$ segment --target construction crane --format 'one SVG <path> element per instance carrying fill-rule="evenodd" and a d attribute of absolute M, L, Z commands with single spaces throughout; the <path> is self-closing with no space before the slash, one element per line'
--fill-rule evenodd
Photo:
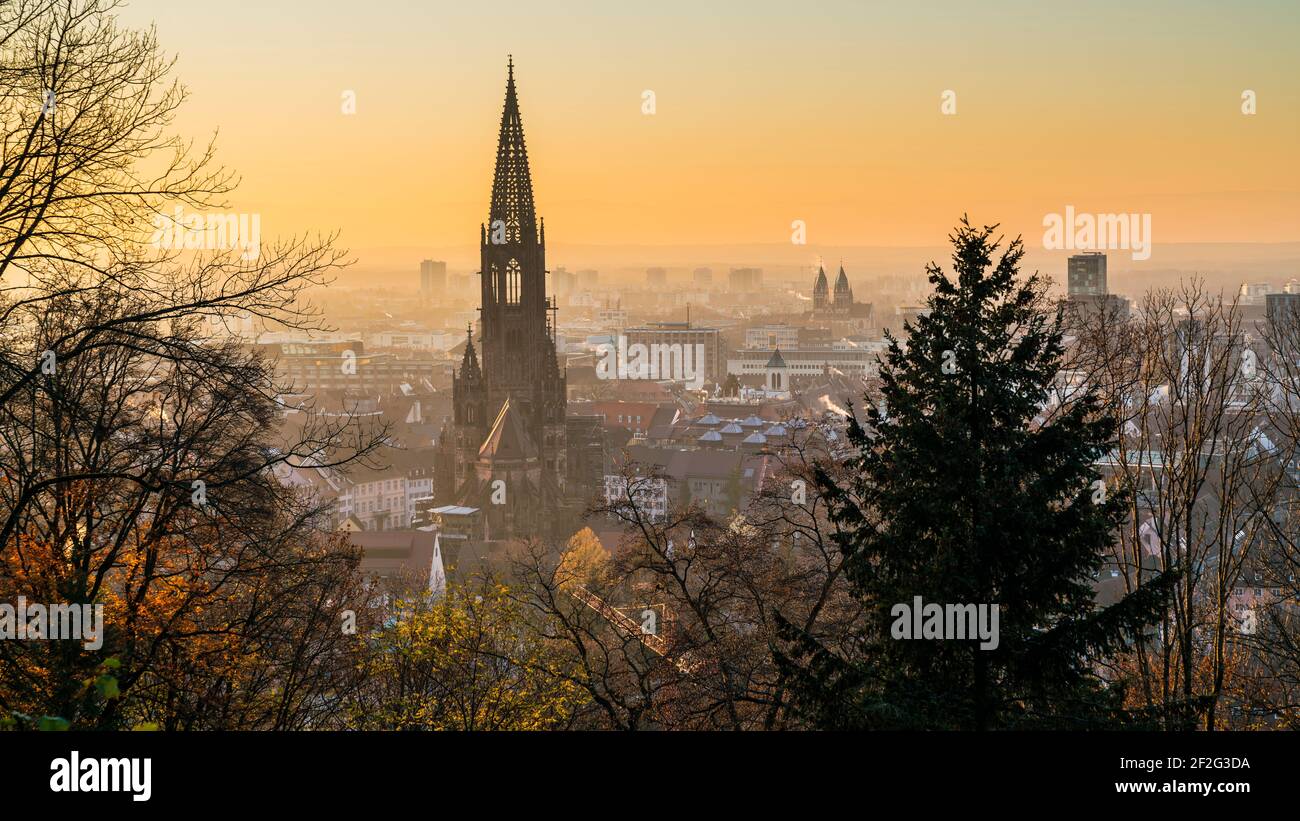
<path fill-rule="evenodd" d="M 668 658 L 669 647 L 668 642 L 657 632 L 649 632 L 642 629 L 642 625 L 623 612 L 581 585 L 576 585 L 568 590 L 572 596 L 599 614 L 609 622 L 626 634 L 637 639 L 645 646 L 662 657 Z M 684 673 L 691 673 L 697 665 L 690 659 L 689 654 L 685 654 L 673 662 L 678 670 Z"/>

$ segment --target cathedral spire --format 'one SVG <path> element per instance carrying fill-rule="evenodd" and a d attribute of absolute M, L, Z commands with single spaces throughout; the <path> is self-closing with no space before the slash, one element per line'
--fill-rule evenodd
<path fill-rule="evenodd" d="M 822 310 L 826 308 L 829 302 L 829 284 L 823 266 L 819 264 L 817 277 L 814 285 L 813 292 L 814 310 Z"/>
<path fill-rule="evenodd" d="M 511 56 L 508 63 L 508 75 L 504 107 L 501 122 L 491 200 L 488 233 L 493 236 L 497 221 L 504 223 L 506 242 L 531 242 L 537 239 L 537 227 L 530 173 L 513 71 L 513 61 Z"/>
<path fill-rule="evenodd" d="M 834 288 L 834 305 L 841 308 L 850 305 L 853 301 L 853 294 L 846 275 L 842 262 L 841 263 L 837 279 Z"/>

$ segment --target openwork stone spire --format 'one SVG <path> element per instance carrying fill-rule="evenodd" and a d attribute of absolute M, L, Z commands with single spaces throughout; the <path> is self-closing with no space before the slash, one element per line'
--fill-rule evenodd
<path fill-rule="evenodd" d="M 492 190 L 488 232 L 491 237 L 498 221 L 504 222 L 506 242 L 535 242 L 537 238 L 536 219 L 530 173 L 513 72 L 512 57 L 508 65 L 508 80 L 499 138 L 495 171 Z"/>

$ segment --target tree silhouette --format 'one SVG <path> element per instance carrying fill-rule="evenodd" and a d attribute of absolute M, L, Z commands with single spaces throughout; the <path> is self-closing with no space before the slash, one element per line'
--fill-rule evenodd
<path fill-rule="evenodd" d="M 934 292 L 904 345 L 892 336 L 881 369 L 881 403 L 867 402 L 866 425 L 850 419 L 850 479 L 837 483 L 821 470 L 817 481 L 844 533 L 839 538 L 847 575 L 868 616 L 842 648 L 829 648 L 786 625 L 793 647 L 781 660 L 793 676 L 792 697 L 817 726 L 967 728 L 1026 726 L 1078 727 L 1119 720 L 1122 693 L 1099 676 L 1094 663 L 1152 620 L 1169 586 L 1158 582 L 1105 609 L 1097 608 L 1091 581 L 1123 513 L 1122 490 L 1108 494 L 1093 463 L 1109 449 L 1115 426 L 1090 388 L 1062 398 L 1057 389 L 1063 355 L 1061 320 L 1046 309 L 1045 283 L 1037 274 L 1018 279 L 1023 244 L 1014 239 L 995 262 L 994 226 L 975 229 L 964 218 L 952 236 L 954 277 L 932 264 L 927 268 Z M 979 640 L 911 640 L 893 637 L 894 605 L 912 605 L 918 595 L 924 603 L 996 605 L 999 613 L 999 642 L 984 650 Z"/>

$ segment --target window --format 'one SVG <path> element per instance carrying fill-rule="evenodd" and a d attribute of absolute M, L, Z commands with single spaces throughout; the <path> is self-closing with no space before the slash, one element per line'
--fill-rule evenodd
<path fill-rule="evenodd" d="M 516 259 L 511 259 L 507 264 L 505 278 L 506 276 L 505 286 L 506 302 L 509 304 L 517 304 L 520 302 L 521 288 L 521 270 L 519 264 Z"/>

